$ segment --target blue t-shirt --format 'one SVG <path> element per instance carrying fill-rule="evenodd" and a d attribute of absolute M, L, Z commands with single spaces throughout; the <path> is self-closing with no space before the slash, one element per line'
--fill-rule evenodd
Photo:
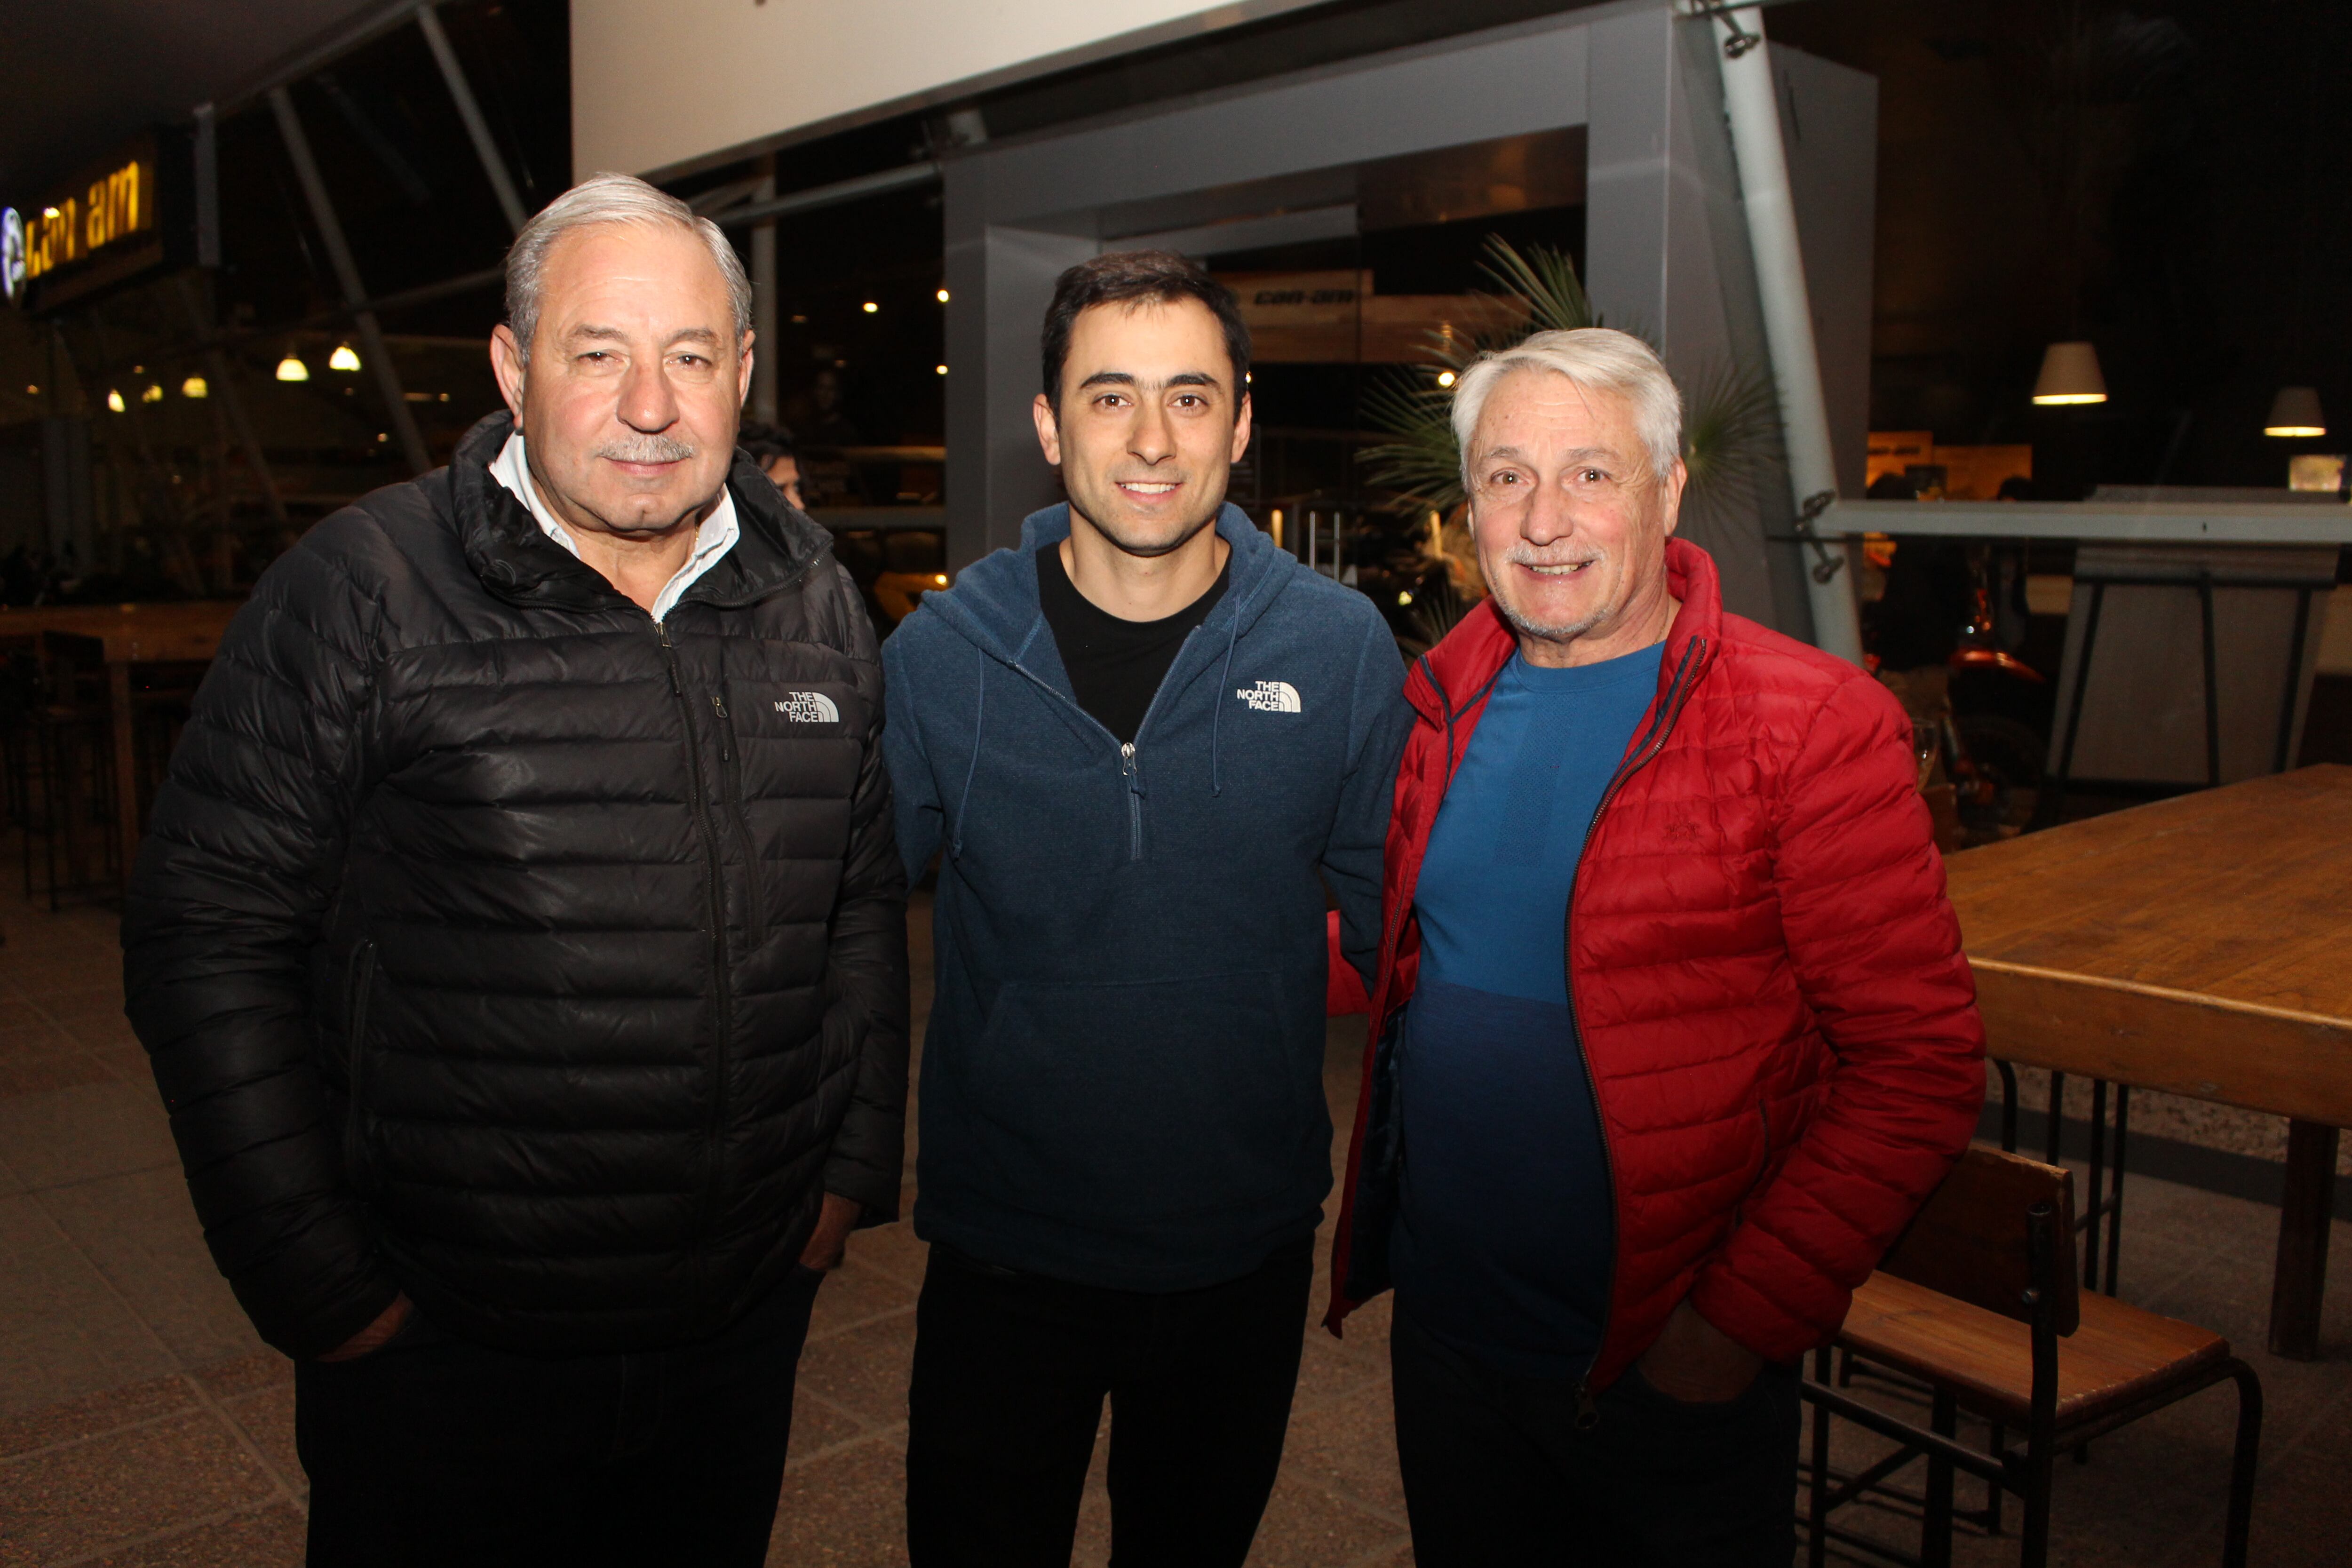
<path fill-rule="evenodd" d="M 1664 644 L 1593 666 L 1538 668 L 1516 655 L 1499 677 L 1439 811 L 1414 896 L 1423 954 L 1399 1062 L 1399 1105 L 1404 1129 L 1402 1200 L 1391 1247 L 1392 1275 L 1403 1307 L 1429 1331 L 1505 1370 L 1543 1376 L 1579 1377 L 1598 1345 L 1610 1282 L 1613 1212 L 1601 1132 L 1569 1005 L 1565 944 L 1568 907 L 1582 847 L 1600 801 L 1656 689 Z"/>

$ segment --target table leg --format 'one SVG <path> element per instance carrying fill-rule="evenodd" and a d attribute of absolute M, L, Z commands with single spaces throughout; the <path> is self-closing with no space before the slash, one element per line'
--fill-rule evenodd
<path fill-rule="evenodd" d="M 2291 1120 L 2268 1343 L 2273 1354 L 2298 1361 L 2316 1361 L 2339 1132 L 2335 1127 Z"/>
<path fill-rule="evenodd" d="M 114 744 L 114 770 L 120 834 L 120 874 L 123 887 L 127 889 L 140 836 L 134 724 L 131 697 L 130 664 L 126 661 L 110 661 L 107 666 Z"/>

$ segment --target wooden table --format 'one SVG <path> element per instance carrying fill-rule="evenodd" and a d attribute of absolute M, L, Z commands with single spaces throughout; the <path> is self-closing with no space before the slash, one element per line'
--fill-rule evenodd
<path fill-rule="evenodd" d="M 1993 1055 L 2011 1061 L 2288 1117 L 2290 1140 L 2270 1328 L 2271 1349 L 2293 1359 L 2315 1359 L 2339 1129 L 2352 1125 L 2352 767 L 2324 764 L 2144 805 L 1951 856 L 1946 863 Z"/>
<path fill-rule="evenodd" d="M 127 886 L 141 834 L 131 680 L 133 665 L 210 661 L 235 615 L 244 606 L 242 601 L 188 601 L 142 605 L 45 606 L 22 609 L 0 606 L 0 639 L 55 631 L 100 640 L 108 674 L 121 841 L 120 874 Z"/>

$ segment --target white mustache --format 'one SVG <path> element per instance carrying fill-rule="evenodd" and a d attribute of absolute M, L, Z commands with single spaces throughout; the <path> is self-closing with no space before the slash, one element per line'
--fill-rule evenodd
<path fill-rule="evenodd" d="M 613 460 L 635 463 L 664 463 L 683 461 L 695 457 L 698 448 L 689 444 L 659 434 L 641 434 L 632 438 L 608 443 L 596 449 L 594 456 Z"/>

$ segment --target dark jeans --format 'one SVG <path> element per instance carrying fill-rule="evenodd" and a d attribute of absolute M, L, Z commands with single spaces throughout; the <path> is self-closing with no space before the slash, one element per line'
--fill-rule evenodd
<path fill-rule="evenodd" d="M 297 1369 L 297 1444 L 311 1484 L 308 1561 L 312 1568 L 520 1568 L 525 1565 L 761 1564 L 764 1560 L 780 1490 L 791 1423 L 795 1371 L 821 1275 L 800 1269 L 731 1328 L 704 1342 L 640 1353 L 535 1359 L 457 1341 L 415 1314 L 386 1347 L 347 1363 L 301 1363 Z"/>
<path fill-rule="evenodd" d="M 908 1521 L 910 1556 L 916 1567 L 1066 1568 L 1104 1399 L 1111 1400 L 1112 1429 L 1108 1471 L 1116 1568 L 1237 1568 L 1246 1556 L 1278 1468 L 1300 1359 L 1312 1266 L 1311 1238 L 1282 1248 L 1253 1275 L 1212 1288 L 1161 1295 L 1103 1289 L 992 1269 L 934 1246 L 919 1301 L 910 1400 Z"/>
<path fill-rule="evenodd" d="M 1727 1403 L 1695 1405 L 1668 1398 L 1632 1371 L 1597 1396 L 1598 1422 L 1580 1430 L 1575 1385 L 1509 1376 L 1474 1361 L 1417 1327 L 1401 1303 L 1392 1321 L 1391 1357 L 1398 1442 L 1416 1563 L 1423 1568 L 1504 1563 L 1632 1568 L 1790 1568 L 1792 1552 L 1800 1400 L 1796 1369 L 1766 1366 L 1747 1392 Z"/>

